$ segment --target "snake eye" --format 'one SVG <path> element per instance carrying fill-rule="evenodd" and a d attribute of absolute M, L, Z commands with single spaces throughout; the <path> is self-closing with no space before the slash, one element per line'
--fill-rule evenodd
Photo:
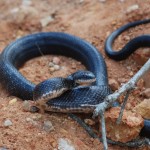
<path fill-rule="evenodd" d="M 81 84 L 90 84 L 96 81 L 95 75 L 91 72 L 89 71 L 85 71 L 81 70 L 79 71 L 78 71 L 73 74 L 72 75 L 73 78 L 76 83 Z"/>

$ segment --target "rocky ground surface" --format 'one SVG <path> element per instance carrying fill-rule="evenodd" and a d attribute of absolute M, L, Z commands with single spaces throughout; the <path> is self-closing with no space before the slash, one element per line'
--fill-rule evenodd
<path fill-rule="evenodd" d="M 140 0 L 92 0 L 94 1 L 88 0 L 42 0 L 17 0 L 13 1 L 9 0 L 0 0 L 0 52 L 12 41 L 25 35 L 37 32 L 57 31 L 69 33 L 80 37 L 92 43 L 102 54 L 106 62 L 108 70 L 109 83 L 113 90 L 117 90 L 120 86 L 122 84 L 128 81 L 138 70 L 150 55 L 150 49 L 146 48 L 140 49 L 126 60 L 119 62 L 113 61 L 106 56 L 104 52 L 104 44 L 106 39 L 110 33 L 122 25 L 132 21 L 150 18 L 150 0 L 146 0 L 144 3 Z M 103 145 L 96 139 L 90 137 L 83 128 L 65 114 L 56 113 L 44 114 L 26 112 L 23 108 L 25 104 L 18 98 L 9 95 L 4 88 L 0 87 L 0 150 L 34 150 L 75 150 L 95 150 L 102 149 Z M 137 89 L 131 94 L 126 106 L 126 110 L 123 118 L 123 122 L 118 129 L 114 124 L 114 120 L 117 118 L 118 110 L 114 111 L 111 110 L 106 114 L 107 120 L 108 137 L 114 140 L 118 140 L 118 136 L 121 137 L 119 140 L 125 142 L 129 139 L 135 138 L 138 134 L 143 125 L 143 118 L 150 119 L 149 111 L 150 109 L 149 95 L 150 91 L 149 71 L 138 84 Z M 20 72 L 29 80 L 36 84 L 50 77 L 62 76 L 64 77 L 80 69 L 85 69 L 81 62 L 61 56 L 43 56 L 41 57 L 30 60 L 20 68 Z M 127 42 L 138 35 L 150 33 L 150 24 L 146 24 L 130 29 L 117 38 L 114 44 L 114 48 L 117 50 L 121 49 Z M 91 119 L 91 115 L 81 115 L 80 117 L 88 124 L 92 127 L 95 133 L 99 134 L 98 127 L 99 125 L 97 121 Z M 126 150 L 130 148 L 109 145 L 109 150 L 124 149 Z M 132 135 L 124 136 L 125 133 L 129 133 L 130 129 L 133 133 Z M 145 150 L 150 148 L 148 147 L 143 147 L 134 149 Z M 111 129 L 109 125 L 113 126 L 114 130 Z M 122 98 L 118 101 L 122 103 Z M 138 112 L 140 114 L 134 114 Z"/>

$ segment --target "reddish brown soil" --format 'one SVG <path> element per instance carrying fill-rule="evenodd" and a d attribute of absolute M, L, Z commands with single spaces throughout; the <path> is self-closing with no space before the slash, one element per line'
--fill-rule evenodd
<path fill-rule="evenodd" d="M 31 33 L 45 31 L 60 31 L 69 33 L 80 37 L 88 41 L 97 47 L 104 57 L 107 64 L 109 79 L 114 79 L 118 80 L 120 84 L 129 80 L 132 75 L 131 70 L 134 74 L 138 70 L 140 66 L 135 63 L 132 56 L 126 60 L 119 62 L 114 61 L 105 56 L 104 49 L 104 43 L 108 35 L 118 27 L 126 23 L 140 19 L 144 19 L 150 17 L 150 12 L 149 8 L 150 4 L 150 0 L 146 0 L 144 3 L 140 0 L 133 0 L 121 2 L 118 0 L 108 0 L 104 3 L 100 2 L 97 0 L 85 0 L 81 2 L 78 0 L 73 1 L 71 0 L 46 0 L 42 1 L 38 0 L 33 0 L 31 5 L 32 9 L 29 14 L 27 9 L 26 12 L 20 11 L 14 15 L 12 12 L 17 8 L 21 7 L 23 1 L 17 0 L 13 1 L 9 0 L 0 0 L 0 16 L 1 20 L 0 25 L 0 51 L 2 51 L 6 45 L 17 38 Z M 39 117 L 40 114 L 33 114 L 28 112 L 24 112 L 22 108 L 22 101 L 20 100 L 13 104 L 9 104 L 9 101 L 13 99 L 13 97 L 8 95 L 2 87 L 0 89 L 0 147 L 5 147 L 11 150 L 49 150 L 58 150 L 58 138 L 68 138 L 77 150 L 96 150 L 104 148 L 98 140 L 92 138 L 85 132 L 83 128 L 65 114 L 54 113 L 48 114 L 43 114 Z M 35 83 L 39 83 L 41 81 L 50 77 L 59 76 L 65 76 L 79 69 L 83 69 L 84 67 L 81 63 L 69 58 L 67 58 L 60 56 L 61 63 L 60 65 L 64 69 L 50 73 L 48 64 L 54 56 L 46 56 L 34 59 L 27 62 L 20 71 L 30 80 Z M 143 33 L 148 34 L 150 33 L 150 24 L 140 26 L 123 33 L 116 41 L 113 48 L 119 49 L 123 47 L 129 39 L 125 37 L 130 36 L 130 39 Z M 40 20 L 41 19 L 53 14 L 55 16 L 54 21 L 49 23 L 46 27 L 41 27 Z M 54 130 L 50 132 L 46 132 L 42 127 L 45 120 L 51 120 Z M 130 105 L 135 106 L 138 102 L 143 100 L 138 94 L 133 94 L 130 99 Z M 139 9 L 129 14 L 125 14 L 128 7 L 135 4 L 139 4 Z M 10 119 L 13 124 L 9 127 L 4 127 L 4 119 Z M 109 145 L 109 149 L 130 149 L 128 148 L 123 148 L 116 146 Z M 27 117 L 35 120 L 35 124 L 27 121 Z M 84 118 L 89 118 L 89 116 L 84 115 Z M 141 147 L 137 149 L 149 149 Z M 129 70 L 127 66 L 132 67 Z"/>

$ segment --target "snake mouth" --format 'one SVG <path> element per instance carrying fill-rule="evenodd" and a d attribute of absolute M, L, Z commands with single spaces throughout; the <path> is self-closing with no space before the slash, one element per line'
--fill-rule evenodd
<path fill-rule="evenodd" d="M 77 84 L 90 84 L 96 81 L 96 78 L 92 79 L 79 79 L 75 81 Z"/>

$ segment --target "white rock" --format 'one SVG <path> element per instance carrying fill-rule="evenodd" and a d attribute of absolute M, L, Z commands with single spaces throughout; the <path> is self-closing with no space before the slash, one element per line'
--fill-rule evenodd
<path fill-rule="evenodd" d="M 13 98 L 13 99 L 9 101 L 10 106 L 11 104 L 15 104 L 17 102 L 17 98 Z"/>
<path fill-rule="evenodd" d="M 30 101 L 25 100 L 24 102 L 23 100 L 22 106 L 23 104 L 23 109 L 26 111 L 30 111 L 31 106 L 29 102 Z"/>
<path fill-rule="evenodd" d="M 76 149 L 72 146 L 74 145 L 71 145 L 71 144 L 68 140 L 61 138 L 58 140 L 58 150 L 74 150 Z"/>
<path fill-rule="evenodd" d="M 60 68 L 60 66 L 58 65 L 54 65 L 54 69 L 57 70 L 61 69 Z"/>
<path fill-rule="evenodd" d="M 11 120 L 7 119 L 4 121 L 4 126 L 7 126 L 5 127 L 10 126 L 12 125 L 12 124 Z"/>
<path fill-rule="evenodd" d="M 54 131 L 54 128 L 51 122 L 52 121 L 44 121 L 43 129 L 48 132 L 52 131 L 53 129 Z"/>
<path fill-rule="evenodd" d="M 47 17 L 41 19 L 40 22 L 42 27 L 46 27 L 49 23 L 53 21 L 55 19 L 51 16 L 47 16 Z"/>
<path fill-rule="evenodd" d="M 136 5 L 133 5 L 127 8 L 126 12 L 129 13 L 138 9 L 139 9 L 139 5 L 135 4 Z"/>

